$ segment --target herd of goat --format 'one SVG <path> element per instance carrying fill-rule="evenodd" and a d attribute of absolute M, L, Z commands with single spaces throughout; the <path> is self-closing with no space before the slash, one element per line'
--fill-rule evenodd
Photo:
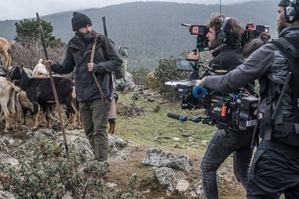
<path fill-rule="evenodd" d="M 4 132 L 16 129 L 17 125 L 22 122 L 26 126 L 26 117 L 29 113 L 33 116 L 34 122 L 33 130 L 43 125 L 45 120 L 47 127 L 50 127 L 53 120 L 57 122 L 55 115 L 55 110 L 64 108 L 67 118 L 66 126 L 70 126 L 70 128 L 80 128 L 80 118 L 77 103 L 75 98 L 73 81 L 67 78 L 56 76 L 54 76 L 54 80 L 57 91 L 60 107 L 55 107 L 55 103 L 54 96 L 48 72 L 43 64 L 41 59 L 30 74 L 23 67 L 17 66 L 11 67 L 11 58 L 8 52 L 9 47 L 9 43 L 5 38 L 0 38 L 0 54 L 3 59 L 3 68 L 6 73 L 6 76 L 0 76 L 0 122 L 5 123 L 5 127 Z"/>

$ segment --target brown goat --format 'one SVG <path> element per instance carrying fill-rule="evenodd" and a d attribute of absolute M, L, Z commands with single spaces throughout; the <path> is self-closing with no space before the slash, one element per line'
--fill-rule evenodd
<path fill-rule="evenodd" d="M 4 65 L 6 68 L 11 65 L 11 57 L 8 52 L 10 45 L 8 41 L 4 38 L 1 38 L 0 36 L 0 55 L 4 56 L 4 60 L 5 59 Z"/>
<path fill-rule="evenodd" d="M 15 126 L 13 121 L 12 121 L 15 116 L 16 112 L 15 96 L 16 92 L 18 89 L 13 83 L 8 81 L 6 78 L 2 77 L 0 77 L 0 112 L 3 112 L 5 123 L 5 127 L 4 131 L 5 133 L 12 127 L 14 128 Z"/>

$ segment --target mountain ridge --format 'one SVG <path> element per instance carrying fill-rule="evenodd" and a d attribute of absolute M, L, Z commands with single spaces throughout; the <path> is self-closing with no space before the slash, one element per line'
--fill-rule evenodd
<path fill-rule="evenodd" d="M 103 32 L 102 21 L 101 17 L 105 15 L 106 19 L 109 37 L 113 39 L 117 46 L 127 46 L 129 49 L 129 58 L 130 56 L 129 66 L 134 68 L 143 67 L 156 67 L 160 58 L 173 56 L 178 57 L 182 52 L 195 47 L 195 37 L 190 35 L 188 29 L 180 26 L 181 23 L 198 24 L 206 24 L 211 14 L 219 12 L 219 5 L 206 5 L 182 3 L 156 2 L 132 2 L 99 8 L 92 8 L 79 11 L 88 15 L 91 19 L 93 23 L 93 28 L 98 32 Z M 247 2 L 228 5 L 223 5 L 222 10 L 224 15 L 235 17 L 245 26 L 247 22 L 253 22 L 257 24 L 262 24 L 269 25 L 272 33 L 275 33 L 277 2 L 268 0 L 270 1 Z M 68 11 L 44 16 L 40 17 L 51 23 L 54 29 L 53 35 L 67 42 L 73 35 L 71 24 L 72 11 Z M 6 20 L 0 22 L 0 36 L 13 39 L 15 35 L 15 23 L 19 20 Z M 265 9 L 269 11 L 264 13 Z"/>

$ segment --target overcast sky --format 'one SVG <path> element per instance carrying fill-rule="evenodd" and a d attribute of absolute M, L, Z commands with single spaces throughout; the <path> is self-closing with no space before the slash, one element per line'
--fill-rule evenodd
<path fill-rule="evenodd" d="M 135 2 L 141 0 L 1 0 L 1 5 L 0 20 L 13 19 L 21 19 L 35 17 L 35 13 L 38 12 L 40 16 L 65 11 L 75 10 L 79 10 L 89 8 L 98 8 L 110 5 L 123 3 L 128 2 Z M 162 0 L 164 1 L 184 3 L 212 4 L 218 4 L 221 0 Z M 222 0 L 222 4 L 239 3 L 237 2 L 251 1 L 249 0 Z M 142 0 L 145 1 L 152 1 L 150 0 Z"/>

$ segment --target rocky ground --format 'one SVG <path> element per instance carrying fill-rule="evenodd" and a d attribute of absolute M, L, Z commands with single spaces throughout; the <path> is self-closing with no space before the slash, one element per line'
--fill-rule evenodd
<path fill-rule="evenodd" d="M 156 147 L 145 146 L 126 141 L 116 136 L 109 136 L 109 172 L 103 177 L 100 176 L 102 189 L 100 191 L 91 186 L 84 197 L 91 198 L 98 194 L 105 195 L 109 198 L 117 197 L 112 193 L 117 193 L 120 198 L 146 198 L 155 199 L 170 198 L 202 198 L 202 186 L 200 180 L 199 167 L 200 161 L 199 157 L 192 157 L 162 148 Z M 49 153 L 56 153 L 55 158 L 63 158 L 65 162 L 69 161 L 64 156 L 64 147 L 62 134 L 49 129 L 40 129 L 34 132 L 30 131 L 25 131 L 19 136 L 8 134 L 2 134 L 0 141 L 1 145 L 0 160 L 0 198 L 28 198 L 33 193 L 28 193 L 26 197 L 20 194 L 31 188 L 27 188 L 25 184 L 21 192 L 22 186 L 8 185 L 14 180 L 19 180 L 19 184 L 26 183 L 31 183 L 34 190 L 40 182 L 26 181 L 22 178 L 30 178 L 35 176 L 26 176 L 20 171 L 24 161 L 33 165 L 28 165 L 28 175 L 39 175 L 34 171 L 30 171 L 31 166 L 36 168 L 36 164 L 32 161 L 38 154 L 41 155 L 39 150 L 46 147 L 46 143 L 51 143 L 53 148 L 58 147 L 54 150 L 44 150 L 43 155 L 44 164 L 55 164 Z M 86 139 L 82 130 L 66 131 L 70 154 L 76 154 L 77 160 L 84 170 L 85 165 L 93 161 L 93 154 L 87 139 Z M 244 198 L 244 192 L 234 176 L 229 162 L 220 169 L 218 181 L 219 181 L 221 198 Z M 78 197 L 74 196 L 70 190 L 64 184 L 64 188 L 58 198 L 82 198 L 83 190 L 79 193 Z M 53 198 L 44 193 L 31 198 Z M 12 179 L 12 171 L 24 177 Z"/>
<path fill-rule="evenodd" d="M 18 131 L 7 133 L 0 132 L 0 199 L 4 198 L 8 199 L 19 198 L 23 199 L 30 198 L 42 199 L 46 198 L 79 199 L 89 198 L 106 199 L 174 199 L 203 198 L 203 193 L 199 168 L 200 162 L 208 143 L 214 131 L 213 127 L 192 123 L 182 124 L 165 116 L 169 112 L 176 112 L 180 110 L 179 104 L 166 102 L 156 93 L 143 90 L 120 95 L 118 106 L 118 119 L 115 137 L 109 134 L 109 169 L 106 165 L 93 160 L 93 153 L 89 143 L 82 130 L 66 130 L 69 153 L 69 158 L 66 158 L 65 147 L 62 134 L 51 129 L 45 129 L 41 128 L 36 131 L 31 131 L 29 127 L 21 127 Z M 218 172 L 219 195 L 221 199 L 238 199 L 245 198 L 245 192 L 234 176 L 232 166 L 232 157 L 224 162 Z"/>

